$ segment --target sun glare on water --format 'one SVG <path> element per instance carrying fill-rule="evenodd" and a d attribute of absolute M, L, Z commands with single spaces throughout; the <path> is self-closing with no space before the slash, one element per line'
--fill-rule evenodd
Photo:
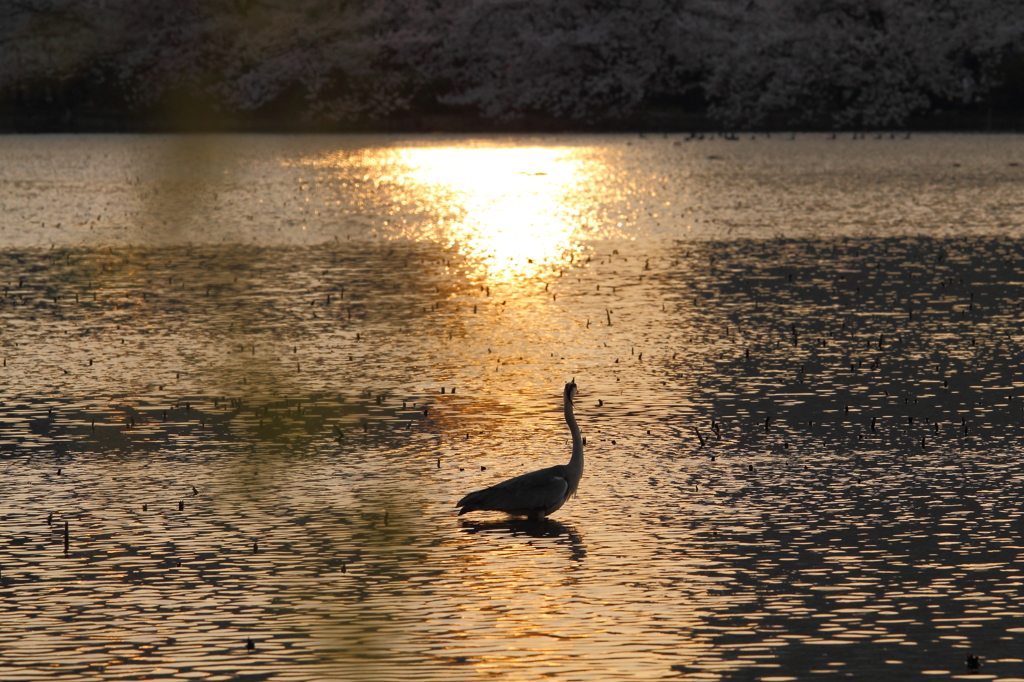
<path fill-rule="evenodd" d="M 577 148 L 452 146 L 378 149 L 356 161 L 366 166 L 382 187 L 394 193 L 395 204 L 416 207 L 426 219 L 391 223 L 390 235 L 398 237 L 432 241 L 460 249 L 490 280 L 528 274 L 569 259 L 578 247 L 577 231 L 581 223 L 580 210 L 572 205 L 577 186 L 583 181 L 585 161 Z"/>

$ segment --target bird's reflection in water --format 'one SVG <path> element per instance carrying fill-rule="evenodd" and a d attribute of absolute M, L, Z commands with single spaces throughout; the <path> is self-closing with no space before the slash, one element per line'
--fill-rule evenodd
<path fill-rule="evenodd" d="M 540 539 L 554 538 L 558 544 L 567 546 L 570 551 L 570 560 L 580 562 L 586 557 L 587 552 L 582 537 L 574 526 L 564 524 L 549 518 L 539 522 L 526 519 L 518 519 L 514 518 L 500 521 L 483 522 L 471 521 L 462 521 L 461 526 L 464 532 L 471 534 L 482 533 L 489 533 L 497 535 L 506 534 L 512 537 L 520 537 L 524 536 Z"/>

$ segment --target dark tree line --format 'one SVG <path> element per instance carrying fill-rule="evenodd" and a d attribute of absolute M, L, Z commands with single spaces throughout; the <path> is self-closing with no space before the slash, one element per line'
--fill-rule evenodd
<path fill-rule="evenodd" d="M 213 127 L 220 121 L 303 127 L 382 127 L 424 116 L 445 115 L 509 126 L 532 120 L 567 126 L 600 126 L 632 121 L 653 111 L 672 111 L 732 129 L 792 126 L 853 129 L 896 127 L 940 111 L 1013 113 L 1024 104 L 1024 14 L 1015 0 L 409 0 L 4 0 L 0 7 L 0 121 L 34 120 L 44 127 L 75 127 L 76 122 L 175 120 Z"/>

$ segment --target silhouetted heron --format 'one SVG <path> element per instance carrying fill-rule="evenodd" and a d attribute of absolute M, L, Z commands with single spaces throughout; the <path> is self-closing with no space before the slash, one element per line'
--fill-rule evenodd
<path fill-rule="evenodd" d="M 584 459 L 582 438 L 573 411 L 573 400 L 578 388 L 573 380 L 565 385 L 563 396 L 564 416 L 571 433 L 573 445 L 571 459 L 567 465 L 559 465 L 524 474 L 507 480 L 485 489 L 468 494 L 457 503 L 460 515 L 477 510 L 498 511 L 520 516 L 526 516 L 532 520 L 539 521 L 561 508 L 568 498 L 575 494 L 583 472 Z"/>

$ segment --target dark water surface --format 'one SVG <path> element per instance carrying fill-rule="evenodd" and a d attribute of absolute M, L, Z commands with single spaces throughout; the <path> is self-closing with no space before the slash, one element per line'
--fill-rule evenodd
<path fill-rule="evenodd" d="M 910 139 L 831 140 L 824 136 L 727 141 L 617 136 L 521 138 L 35 136 L 0 138 L 0 351 L 0 680 L 219 680 L 1024 679 L 1024 382 L 1021 347 L 1024 337 L 1024 137 L 920 136 Z M 570 457 L 559 401 L 563 383 L 575 376 L 587 461 L 579 496 L 542 525 L 481 514 L 457 517 L 452 505 L 464 493 Z"/>

